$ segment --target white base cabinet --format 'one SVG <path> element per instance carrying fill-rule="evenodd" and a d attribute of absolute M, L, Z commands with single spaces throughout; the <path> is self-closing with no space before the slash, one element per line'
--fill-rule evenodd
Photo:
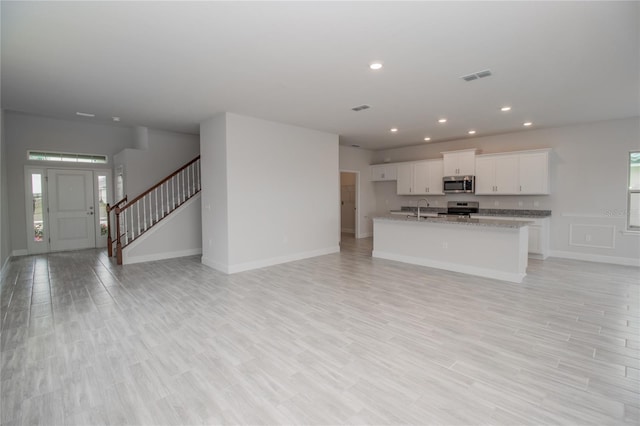
<path fill-rule="evenodd" d="M 494 219 L 520 221 L 530 221 L 529 230 L 528 252 L 530 258 L 545 259 L 549 256 L 549 247 L 550 243 L 549 239 L 550 225 L 550 217 L 538 218 L 508 217 L 494 216 L 472 215 L 473 218 L 480 219 Z"/>

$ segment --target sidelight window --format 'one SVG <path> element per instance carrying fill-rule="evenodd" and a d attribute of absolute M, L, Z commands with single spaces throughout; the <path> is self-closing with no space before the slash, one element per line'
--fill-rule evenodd
<path fill-rule="evenodd" d="M 640 231 L 640 151 L 638 151 L 629 153 L 629 169 L 627 219 L 628 217 L 628 229 L 634 231 Z"/>

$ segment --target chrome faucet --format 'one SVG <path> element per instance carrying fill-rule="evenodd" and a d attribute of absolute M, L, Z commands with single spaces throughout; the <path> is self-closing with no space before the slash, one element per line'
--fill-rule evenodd
<path fill-rule="evenodd" d="M 427 199 L 425 198 L 421 199 L 419 199 L 416 204 L 417 208 L 417 220 L 420 220 L 420 202 L 423 201 L 425 202 L 427 208 L 429 207 L 429 203 Z"/>

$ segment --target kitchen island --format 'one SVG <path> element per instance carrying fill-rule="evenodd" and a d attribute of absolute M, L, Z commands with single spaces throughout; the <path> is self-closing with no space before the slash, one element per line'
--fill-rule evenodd
<path fill-rule="evenodd" d="M 388 215 L 373 218 L 374 228 L 373 257 L 386 259 L 507 281 L 521 283 L 526 275 L 528 256 L 528 221 L 523 221 L 443 217 L 428 217 L 418 219 L 414 217 Z"/>

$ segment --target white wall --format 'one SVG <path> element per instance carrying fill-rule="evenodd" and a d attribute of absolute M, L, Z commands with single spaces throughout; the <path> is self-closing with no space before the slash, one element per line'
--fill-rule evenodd
<path fill-rule="evenodd" d="M 212 158 L 213 153 L 226 154 L 226 187 L 218 182 L 208 181 L 214 176 L 203 176 L 203 221 L 211 219 L 216 226 L 209 235 L 203 228 L 203 263 L 228 273 L 236 272 L 339 251 L 339 184 L 338 135 L 227 113 L 224 118 L 216 117 L 201 126 L 201 149 L 203 170 L 219 166 L 219 160 Z M 222 263 L 224 255 L 214 252 L 208 241 L 224 230 L 225 212 L 218 212 L 225 207 L 228 237 L 226 265 Z M 226 191 L 226 203 L 220 200 Z M 212 204 L 217 197 L 219 206 Z"/>
<path fill-rule="evenodd" d="M 13 252 L 23 252 L 27 249 L 26 229 L 24 165 L 35 165 L 39 167 L 92 168 L 114 168 L 114 158 L 126 151 L 131 151 L 127 165 L 127 183 L 135 190 L 141 191 L 197 156 L 199 147 L 198 136 L 149 129 L 149 149 L 144 151 L 130 149 L 135 143 L 135 129 L 125 126 L 99 124 L 91 121 L 65 120 L 26 114 L 10 111 L 5 111 L 3 148 L 6 154 L 6 164 L 3 164 L 2 173 L 6 173 L 8 185 L 8 203 L 2 202 L 3 207 L 8 204 L 8 217 L 11 227 L 3 225 L 3 230 L 10 229 L 10 247 Z M 28 149 L 67 152 L 75 152 L 108 155 L 110 164 L 102 165 L 64 163 L 38 162 L 26 160 Z"/>
<path fill-rule="evenodd" d="M 132 130 L 134 135 L 132 142 L 134 148 L 126 148 L 114 156 L 114 169 L 123 165 L 125 193 L 131 200 L 155 184 L 199 155 L 199 135 L 184 134 L 138 127 Z"/>
<path fill-rule="evenodd" d="M 182 206 L 146 232 L 123 250 L 123 264 L 127 264 L 194 255 L 202 253 L 201 208 L 200 193 L 185 202 Z"/>
<path fill-rule="evenodd" d="M 5 111 L 0 109 L 0 268 L 4 268 L 3 267 L 11 254 L 10 228 L 9 215 L 9 206 L 7 164 L 6 146 L 5 139 L 4 121 Z"/>
<path fill-rule="evenodd" d="M 75 152 L 108 155 L 110 161 L 108 165 L 99 165 L 64 163 L 64 167 L 91 168 L 111 168 L 113 155 L 132 143 L 132 128 L 77 121 L 62 120 L 7 111 L 5 111 L 5 139 L 7 159 L 7 176 L 9 183 L 9 218 L 11 225 L 11 244 L 13 252 L 27 250 L 26 229 L 24 165 L 44 166 L 55 168 L 59 163 L 46 163 L 27 160 L 27 149 L 67 152 Z"/>
<path fill-rule="evenodd" d="M 626 191 L 629 151 L 640 149 L 640 118 L 605 121 L 573 126 L 525 131 L 494 136 L 482 137 L 375 152 L 373 164 L 382 163 L 386 159 L 395 162 L 441 157 L 440 152 L 468 148 L 479 148 L 482 154 L 551 147 L 551 196 L 483 196 L 463 195 L 429 196 L 429 202 L 445 206 L 447 200 L 478 200 L 481 208 L 552 209 L 551 228 L 551 255 L 628 264 L 640 264 L 640 236 L 625 233 Z M 418 197 L 396 196 L 395 182 L 375 182 L 376 209 L 378 213 L 398 208 L 402 205 L 414 205 Z M 581 241 L 586 234 L 592 235 L 591 242 Z"/>
<path fill-rule="evenodd" d="M 200 129 L 201 176 L 202 232 L 202 240 L 203 250 L 202 263 L 218 270 L 228 271 L 229 259 L 229 232 L 228 201 L 227 156 L 227 114 L 221 114 L 201 124 Z"/>
<path fill-rule="evenodd" d="M 375 187 L 376 183 L 371 182 L 370 166 L 373 162 L 374 158 L 374 152 L 365 149 L 343 146 L 339 146 L 339 167 L 341 171 L 350 171 L 359 172 L 360 178 L 357 190 L 358 202 L 358 228 L 356 231 L 356 238 L 361 238 L 373 236 L 373 223 L 371 218 L 375 215 L 376 209 L 376 200 Z"/>

